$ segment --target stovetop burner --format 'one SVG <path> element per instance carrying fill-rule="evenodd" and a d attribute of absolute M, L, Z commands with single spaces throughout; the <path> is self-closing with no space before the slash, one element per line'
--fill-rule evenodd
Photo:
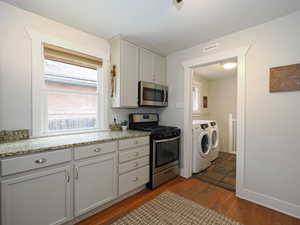
<path fill-rule="evenodd" d="M 157 114 L 132 114 L 129 116 L 130 120 L 129 125 L 130 129 L 139 130 L 149 132 L 151 132 L 151 138 L 156 139 L 165 139 L 180 136 L 180 129 L 176 127 L 168 126 L 160 126 L 158 123 L 159 119 Z"/>

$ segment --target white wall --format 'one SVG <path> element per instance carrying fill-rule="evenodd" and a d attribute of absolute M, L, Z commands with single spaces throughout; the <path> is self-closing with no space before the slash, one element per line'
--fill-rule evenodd
<path fill-rule="evenodd" d="M 229 152 L 228 146 L 229 142 L 229 131 L 228 118 L 229 114 L 233 114 L 234 118 L 236 117 L 237 99 L 237 76 L 230 76 L 222 79 L 210 80 L 208 84 L 209 91 L 209 95 L 208 102 L 210 113 L 209 120 L 216 120 L 218 124 L 219 133 L 219 137 L 220 143 L 219 141 L 220 150 L 224 152 Z"/>
<path fill-rule="evenodd" d="M 270 67 L 292 64 L 300 62 L 300 31 L 299 27 L 300 15 L 299 11 L 286 17 L 280 18 L 262 25 L 229 35 L 213 41 L 206 43 L 169 55 L 167 59 L 168 76 L 167 80 L 170 87 L 170 107 L 163 111 L 162 120 L 166 123 L 183 126 L 184 116 L 183 110 L 184 92 L 184 71 L 181 63 L 186 60 L 210 54 L 202 52 L 203 47 L 216 42 L 220 44 L 219 49 L 209 53 L 214 53 L 244 46 L 252 45 L 246 57 L 246 124 L 245 168 L 245 188 L 252 193 L 248 198 L 300 217 L 300 192 L 299 165 L 300 153 L 299 149 L 300 143 L 300 106 L 299 102 L 300 96 L 300 91 L 277 93 L 269 93 L 269 71 Z"/>
<path fill-rule="evenodd" d="M 100 49 L 109 54 L 110 48 L 108 41 L 103 39 L 80 31 L 73 28 L 42 17 L 34 14 L 14 7 L 0 1 L 0 129 L 31 129 L 31 67 L 31 40 L 24 27 L 29 27 L 52 36 L 75 43 L 81 46 L 85 46 Z M 109 107 L 109 121 L 112 121 L 113 114 L 116 114 L 120 120 L 128 119 L 128 113 L 138 111 L 140 112 L 149 111 L 148 109 L 130 110 L 125 109 L 119 110 L 113 110 Z M 110 105 L 110 100 L 106 102 Z M 156 111 L 152 109 L 151 112 Z"/>

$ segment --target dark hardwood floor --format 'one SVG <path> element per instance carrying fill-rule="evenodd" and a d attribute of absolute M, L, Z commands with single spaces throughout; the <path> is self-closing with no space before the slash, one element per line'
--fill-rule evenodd
<path fill-rule="evenodd" d="M 79 223 L 78 225 L 97 225 L 108 224 L 113 221 L 145 203 L 166 190 L 172 191 L 177 194 L 194 201 L 204 206 L 212 209 L 228 217 L 245 225 L 300 225 L 300 220 L 270 209 L 264 207 L 244 200 L 238 199 L 233 192 L 224 189 L 204 182 L 194 178 L 190 179 L 186 179 L 180 177 L 164 185 L 153 191 L 145 190 L 132 196 L 101 212 Z"/>

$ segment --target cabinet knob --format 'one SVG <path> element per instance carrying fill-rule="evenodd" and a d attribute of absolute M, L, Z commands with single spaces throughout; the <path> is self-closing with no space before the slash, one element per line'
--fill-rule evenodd
<path fill-rule="evenodd" d="M 132 181 L 137 182 L 139 180 L 138 177 L 134 177 L 136 178 Z"/>
<path fill-rule="evenodd" d="M 137 140 L 133 143 L 135 144 L 138 144 L 139 142 Z"/>
<path fill-rule="evenodd" d="M 39 158 L 41 159 L 37 159 L 35 162 L 35 163 L 40 164 L 42 164 L 47 162 L 47 159 L 45 158 Z"/>
<path fill-rule="evenodd" d="M 66 173 L 66 178 L 68 184 L 70 181 L 70 177 L 69 172 Z"/>
<path fill-rule="evenodd" d="M 137 161 L 134 165 L 136 167 L 139 165 Z"/>
<path fill-rule="evenodd" d="M 75 169 L 75 179 L 78 180 L 79 176 L 79 170 L 77 166 Z"/>
<path fill-rule="evenodd" d="M 138 156 L 139 154 L 139 152 L 135 152 L 135 156 Z"/>
<path fill-rule="evenodd" d="M 102 151 L 102 149 L 101 148 L 98 148 L 94 149 L 94 152 L 98 152 L 97 153 Z"/>

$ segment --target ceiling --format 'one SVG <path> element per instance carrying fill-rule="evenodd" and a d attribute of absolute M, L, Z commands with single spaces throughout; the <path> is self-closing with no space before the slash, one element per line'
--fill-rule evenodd
<path fill-rule="evenodd" d="M 179 10 L 173 6 L 173 0 L 84 0 L 2 0 L 23 9 L 30 11 L 84 31 L 107 39 L 119 34 L 138 44 L 156 51 L 165 55 L 180 50 L 217 38 L 230 33 L 266 22 L 278 17 L 286 15 L 300 9 L 300 0 L 251 0 L 247 1 L 235 0 L 228 0 L 224 1 L 216 0 L 184 0 L 183 8 Z"/>
<path fill-rule="evenodd" d="M 223 68 L 223 64 L 229 62 L 237 62 L 236 58 L 234 59 L 230 59 L 219 62 L 218 62 L 200 67 L 195 68 L 194 71 L 194 75 L 199 76 L 202 78 L 204 78 L 206 80 L 216 80 L 225 78 L 231 76 L 237 76 L 237 68 L 230 70 L 226 70 Z"/>

